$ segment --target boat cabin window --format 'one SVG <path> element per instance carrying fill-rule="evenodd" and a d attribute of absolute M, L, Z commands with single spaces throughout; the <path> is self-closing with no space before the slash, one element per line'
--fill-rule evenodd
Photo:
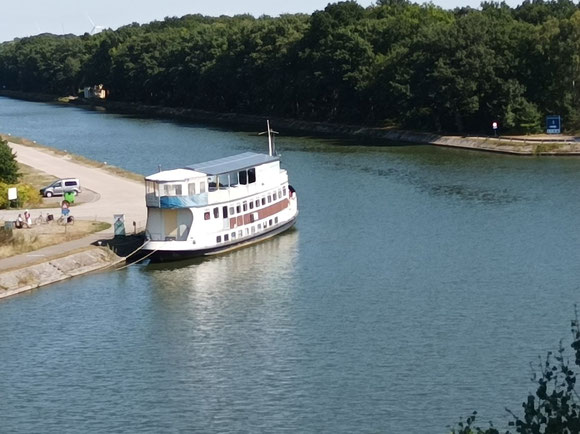
<path fill-rule="evenodd" d="M 157 196 L 159 196 L 158 191 L 158 183 L 150 181 L 146 181 L 146 193 L 149 194 L 154 194 Z"/>
<path fill-rule="evenodd" d="M 201 181 L 199 187 L 200 193 L 205 193 L 206 191 L 206 185 L 205 181 Z"/>
<path fill-rule="evenodd" d="M 234 215 L 235 213 L 234 207 L 232 206 L 233 207 L 229 207 L 229 211 L 230 215 Z"/>
<path fill-rule="evenodd" d="M 188 186 L 188 195 L 191 196 L 195 195 L 196 190 L 195 187 L 195 183 L 189 183 Z"/>
<path fill-rule="evenodd" d="M 245 170 L 241 170 L 243 171 L 239 171 L 239 183 L 245 185 L 247 184 L 247 171 Z"/>
<path fill-rule="evenodd" d="M 230 184 L 228 173 L 224 175 L 219 175 L 218 179 L 219 181 L 219 188 L 221 189 L 228 188 Z"/>
<path fill-rule="evenodd" d="M 240 183 L 237 172 L 233 172 L 229 173 L 229 182 L 230 186 L 235 186 L 239 184 Z"/>
<path fill-rule="evenodd" d="M 208 186 L 208 191 L 215 191 L 217 188 L 217 176 L 213 175 L 212 176 L 208 176 L 207 180 Z"/>
<path fill-rule="evenodd" d="M 163 195 L 166 196 L 182 196 L 182 185 L 180 184 L 163 184 Z"/>
<path fill-rule="evenodd" d="M 252 169 L 238 171 L 237 174 L 239 178 L 239 183 L 245 185 L 256 182 L 256 177 L 255 168 L 250 168 Z"/>
<path fill-rule="evenodd" d="M 222 214 L 224 219 L 228 217 L 228 208 L 227 206 L 223 206 L 222 210 Z"/>
<path fill-rule="evenodd" d="M 217 207 L 216 206 L 213 210 L 214 219 L 215 218 L 219 218 L 219 208 Z"/>

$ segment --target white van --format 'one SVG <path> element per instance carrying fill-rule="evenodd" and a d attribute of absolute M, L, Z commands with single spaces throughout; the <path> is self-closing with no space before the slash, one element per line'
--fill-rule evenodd
<path fill-rule="evenodd" d="M 45 197 L 60 196 L 67 192 L 73 192 L 75 195 L 81 192 L 81 188 L 79 179 L 73 178 L 68 178 L 64 179 L 60 179 L 47 186 L 40 189 L 40 194 Z"/>

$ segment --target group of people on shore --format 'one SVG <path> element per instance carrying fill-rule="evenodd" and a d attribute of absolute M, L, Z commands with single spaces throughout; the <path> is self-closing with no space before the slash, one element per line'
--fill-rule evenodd
<path fill-rule="evenodd" d="M 33 223 L 32 220 L 31 215 L 28 209 L 26 209 L 23 215 L 19 213 L 17 218 L 14 222 L 14 228 L 18 229 L 27 228 L 31 228 Z M 70 207 L 71 203 L 67 200 L 63 200 L 61 206 L 61 219 L 59 219 L 59 223 L 63 218 L 66 223 L 73 223 L 74 217 L 70 215 Z M 41 213 L 40 217 L 34 221 L 39 225 L 39 221 L 43 223 L 48 223 L 53 222 L 54 218 L 52 214 L 47 214 L 45 221 Z"/>
<path fill-rule="evenodd" d="M 22 214 L 18 214 L 17 220 L 15 222 L 15 228 L 21 229 L 22 228 L 28 228 L 32 227 L 32 221 L 30 213 L 28 209 L 26 209 L 24 213 L 24 217 L 23 219 Z"/>

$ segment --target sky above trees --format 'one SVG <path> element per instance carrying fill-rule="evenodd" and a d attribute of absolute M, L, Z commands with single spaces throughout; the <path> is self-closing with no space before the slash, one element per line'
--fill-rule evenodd
<path fill-rule="evenodd" d="M 70 33 L 78 35 L 93 31 L 94 27 L 116 29 L 121 26 L 135 22 L 142 24 L 152 21 L 174 16 L 178 17 L 188 14 L 199 14 L 211 16 L 231 15 L 248 13 L 257 17 L 264 14 L 274 16 L 286 13 L 303 13 L 310 14 L 316 10 L 323 10 L 330 1 L 324 0 L 248 0 L 243 2 L 232 0 L 214 0 L 210 1 L 192 0 L 143 0 L 136 2 L 125 0 L 101 0 L 97 2 L 89 2 L 74 0 L 25 0 L 20 2 L 8 2 L 2 5 L 2 26 L 0 26 L 0 42 L 43 33 L 64 34 Z M 434 4 L 445 9 L 452 9 L 459 6 L 479 7 L 480 0 L 433 0 Z M 363 8 L 374 4 L 376 0 L 357 0 Z M 516 0 L 506 0 L 507 4 L 513 7 L 521 2 Z"/>

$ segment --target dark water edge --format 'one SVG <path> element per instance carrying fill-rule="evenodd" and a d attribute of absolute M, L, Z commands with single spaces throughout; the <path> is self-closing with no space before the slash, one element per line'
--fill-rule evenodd
<path fill-rule="evenodd" d="M 197 123 L 234 130 L 264 130 L 267 118 L 276 129 L 283 129 L 285 134 L 309 138 L 321 138 L 332 140 L 337 144 L 373 147 L 389 147 L 419 145 L 429 145 L 454 148 L 464 151 L 486 152 L 525 156 L 580 156 L 580 137 L 568 137 L 538 138 L 523 136 L 494 137 L 478 135 L 463 135 L 403 130 L 391 127 L 383 127 L 375 125 L 353 125 L 328 122 L 306 121 L 281 117 L 233 113 L 221 113 L 195 109 L 180 108 L 105 100 L 96 100 L 60 98 L 47 94 L 0 90 L 0 96 L 36 102 L 44 102 L 75 106 L 97 111 L 104 111 L 138 119 L 150 119 L 167 120 L 175 122 Z"/>
<path fill-rule="evenodd" d="M 259 130 L 264 129 L 267 118 L 275 129 L 283 129 L 288 133 L 296 136 L 334 138 L 341 142 L 352 140 L 363 146 L 408 146 L 412 144 L 429 144 L 441 137 L 440 134 L 421 132 L 415 132 L 383 128 L 371 125 L 348 125 L 329 122 L 317 122 L 291 119 L 287 118 L 235 113 L 221 113 L 195 109 L 178 108 L 105 100 L 99 100 L 73 99 L 65 101 L 54 95 L 39 93 L 31 93 L 15 91 L 0 90 L 0 96 L 34 102 L 42 102 L 82 107 L 90 110 L 107 111 L 111 113 L 138 117 L 136 118 L 162 119 L 186 122 L 201 122 L 208 125 L 232 128 L 238 130 L 254 129 Z"/>

